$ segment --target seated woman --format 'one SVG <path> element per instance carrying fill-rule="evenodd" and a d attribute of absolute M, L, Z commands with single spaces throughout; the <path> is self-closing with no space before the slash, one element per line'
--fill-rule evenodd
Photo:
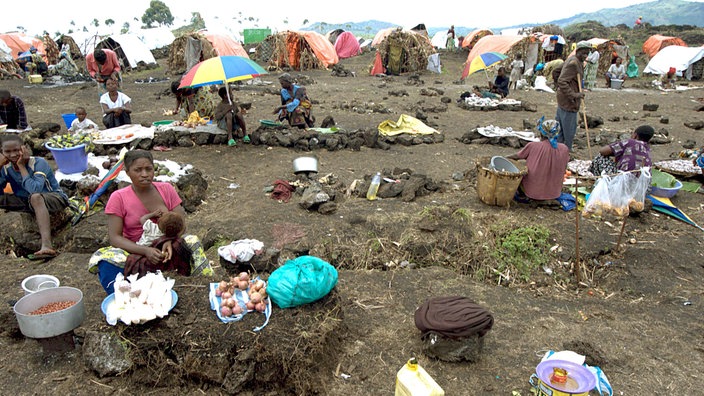
<path fill-rule="evenodd" d="M 126 264 L 136 262 L 149 263 L 152 268 L 167 270 L 172 269 L 191 275 L 195 274 L 212 275 L 213 271 L 197 236 L 185 235 L 177 239 L 184 249 L 174 249 L 172 258 L 168 257 L 167 251 L 154 247 L 159 245 L 144 246 L 137 244 L 144 231 L 139 219 L 146 214 L 160 210 L 164 213 L 176 212 L 185 217 L 180 197 L 172 185 L 164 182 L 154 182 L 154 162 L 150 151 L 133 150 L 126 153 L 124 159 L 124 167 L 133 184 L 112 193 L 105 208 L 105 212 L 108 216 L 108 233 L 111 246 L 101 248 L 92 255 L 89 261 L 89 271 L 98 274 L 102 286 L 108 294 L 114 292 L 113 284 L 117 273 L 123 273 Z M 183 268 L 170 261 L 179 260 L 190 264 L 188 268 Z"/>
<path fill-rule="evenodd" d="M 494 82 L 489 82 L 490 92 L 497 94 L 504 98 L 508 95 L 509 91 L 509 79 L 506 75 L 506 70 L 503 66 L 498 69 L 497 75 Z"/>
<path fill-rule="evenodd" d="M 123 93 L 118 91 L 118 81 L 109 78 L 106 82 L 107 92 L 102 95 L 100 99 L 100 103 L 103 111 L 103 122 L 106 128 L 113 128 L 132 123 L 130 113 L 132 112 L 131 105 L 131 98 Z"/>
<path fill-rule="evenodd" d="M 602 174 L 615 174 L 619 171 L 627 172 L 641 169 L 643 167 L 649 167 L 653 164 L 650 155 L 650 147 L 649 142 L 654 135 L 655 131 L 653 127 L 648 125 L 643 125 L 636 128 L 629 139 L 615 142 L 604 146 L 600 149 L 599 154 L 595 157 L 590 166 L 589 171 L 594 175 L 598 176 Z"/>
<path fill-rule="evenodd" d="M 278 78 L 281 85 L 281 105 L 274 110 L 273 114 L 278 114 L 278 121 L 288 120 L 290 126 L 294 126 L 299 128 L 314 127 L 315 117 L 311 115 L 311 110 L 312 106 L 311 102 L 307 96 L 306 88 L 292 83 L 294 82 L 289 73 L 284 73 Z"/>
<path fill-rule="evenodd" d="M 78 74 L 78 68 L 67 52 L 60 52 L 60 59 L 56 65 L 49 65 L 49 75 L 58 75 L 63 76 L 70 77 L 74 76 Z"/>
<path fill-rule="evenodd" d="M 174 114 L 181 116 L 185 121 L 193 111 L 198 111 L 200 117 L 205 118 L 212 118 L 214 115 L 214 111 L 218 101 L 210 87 L 186 88 L 179 88 L 180 81 L 174 81 L 171 85 L 171 92 L 176 96 L 176 107 Z"/>
<path fill-rule="evenodd" d="M 614 79 L 625 81 L 627 77 L 625 65 L 622 64 L 622 58 L 617 57 L 615 63 L 611 64 L 608 70 L 605 74 L 605 76 L 607 87 L 611 87 L 611 80 Z"/>

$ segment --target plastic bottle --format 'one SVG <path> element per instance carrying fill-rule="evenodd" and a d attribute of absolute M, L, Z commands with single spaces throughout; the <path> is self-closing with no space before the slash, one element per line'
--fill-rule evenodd
<path fill-rule="evenodd" d="M 366 197 L 369 200 L 376 200 L 377 198 L 377 194 L 381 181 L 381 175 L 378 171 L 372 178 L 371 183 L 367 192 Z"/>
<path fill-rule="evenodd" d="M 444 396 L 444 391 L 434 380 L 418 363 L 416 358 L 412 358 L 398 371 L 396 379 L 395 396 Z"/>

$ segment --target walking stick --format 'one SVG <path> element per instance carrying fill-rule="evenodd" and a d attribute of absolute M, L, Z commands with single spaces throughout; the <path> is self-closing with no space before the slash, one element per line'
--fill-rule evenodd
<path fill-rule="evenodd" d="M 583 115 L 583 119 L 584 125 L 586 132 L 588 151 L 589 158 L 590 160 L 594 158 L 592 154 L 590 138 L 589 132 L 586 115 L 586 107 L 584 98 L 581 99 L 581 104 Z M 577 74 L 579 92 L 582 93 L 582 83 L 581 78 L 579 74 Z"/>
<path fill-rule="evenodd" d="M 577 205 L 575 209 L 576 215 L 576 229 L 575 252 L 575 270 L 577 283 L 581 282 L 580 254 L 579 237 L 580 212 Z M 575 198 L 577 201 L 579 196 L 578 189 L 578 182 L 579 178 L 575 176 L 575 185 L 574 190 Z"/>
<path fill-rule="evenodd" d="M 622 226 L 620 232 L 615 250 L 617 253 L 620 252 L 620 248 L 623 234 L 624 234 L 625 227 L 627 216 L 623 218 L 622 222 Z"/>

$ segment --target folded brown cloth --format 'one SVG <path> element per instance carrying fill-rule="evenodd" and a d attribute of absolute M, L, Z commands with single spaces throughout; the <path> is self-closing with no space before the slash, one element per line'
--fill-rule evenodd
<path fill-rule="evenodd" d="M 279 179 L 274 182 L 274 187 L 273 191 L 271 195 L 272 199 L 280 200 L 286 203 L 289 201 L 295 188 L 288 183 L 287 181 Z"/>
<path fill-rule="evenodd" d="M 430 331 L 452 338 L 458 338 L 472 336 L 476 334 L 481 338 L 493 327 L 493 316 L 489 311 L 465 297 L 453 296 L 449 297 L 438 297 L 430 298 L 415 311 L 415 325 L 425 335 Z"/>
<path fill-rule="evenodd" d="M 151 246 L 161 250 L 165 241 L 172 240 L 172 257 L 168 262 L 156 264 L 152 263 L 147 257 L 136 254 L 128 254 L 123 273 L 126 276 L 137 273 L 140 278 L 148 272 L 156 272 L 158 269 L 165 272 L 170 271 L 176 271 L 179 275 L 189 276 L 191 272 L 190 262 L 192 258 L 192 253 L 182 238 L 178 238 L 162 236 L 153 242 Z"/>

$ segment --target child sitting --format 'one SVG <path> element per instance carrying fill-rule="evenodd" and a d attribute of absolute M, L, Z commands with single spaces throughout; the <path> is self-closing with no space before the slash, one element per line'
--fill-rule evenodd
<path fill-rule="evenodd" d="M 602 147 L 590 166 L 589 171 L 597 177 L 603 173 L 608 174 L 615 174 L 619 171 L 627 172 L 651 166 L 652 162 L 650 156 L 650 147 L 648 143 L 653 136 L 655 131 L 654 128 L 648 125 L 642 125 L 635 129 L 630 138 L 622 141 L 618 141 Z M 607 158 L 611 156 L 615 158 Z"/>
<path fill-rule="evenodd" d="M 73 120 L 69 129 L 68 129 L 72 134 L 83 132 L 90 132 L 98 130 L 98 125 L 91 120 L 87 118 L 87 113 L 84 107 L 76 107 L 75 113 L 77 118 Z"/>
<path fill-rule="evenodd" d="M 163 260 L 159 264 L 151 262 L 147 257 L 137 254 L 128 255 L 123 274 L 127 275 L 138 273 L 140 277 L 149 272 L 155 272 L 156 270 L 169 271 L 173 270 L 182 275 L 190 275 L 190 263 L 183 257 L 191 257 L 187 247 L 181 237 L 185 229 L 185 221 L 183 216 L 176 212 L 157 210 L 140 217 L 143 228 L 143 235 L 137 243 L 144 246 L 150 246 L 161 250 L 163 254 Z M 158 218 L 158 225 L 150 220 Z"/>
<path fill-rule="evenodd" d="M 226 87 L 222 87 L 217 91 L 222 100 L 217 106 L 214 113 L 214 118 L 219 128 L 228 132 L 228 146 L 236 146 L 235 137 L 239 137 L 243 138 L 243 142 L 248 143 L 250 142 L 250 138 L 247 132 L 245 122 L 238 105 L 230 101 Z M 233 132 L 240 132 L 235 135 L 233 137 Z"/>

